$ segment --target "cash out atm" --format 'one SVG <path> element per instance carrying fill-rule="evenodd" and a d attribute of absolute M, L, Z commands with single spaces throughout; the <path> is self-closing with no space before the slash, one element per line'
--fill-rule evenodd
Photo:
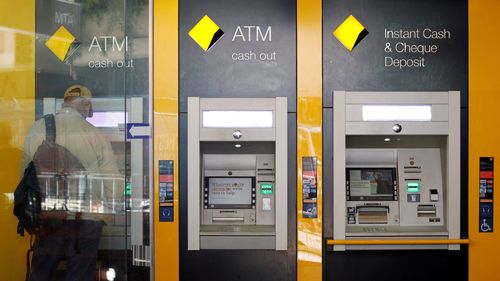
<path fill-rule="evenodd" d="M 459 239 L 460 232 L 460 92 L 356 92 L 334 91 L 334 240 Z M 352 245 L 334 244 L 334 250 L 365 249 L 443 249 L 458 250 L 460 245 L 372 245 L 366 244 Z"/>
<path fill-rule="evenodd" d="M 188 250 L 219 249 L 264 249 L 287 250 L 287 98 L 207 98 L 189 97 L 188 102 Z"/>

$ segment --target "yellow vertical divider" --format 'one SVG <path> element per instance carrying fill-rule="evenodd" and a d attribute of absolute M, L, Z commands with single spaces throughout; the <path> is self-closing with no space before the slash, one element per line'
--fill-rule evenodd
<path fill-rule="evenodd" d="M 13 214 L 13 193 L 20 179 L 20 163 L 22 155 L 22 147 L 28 130 L 34 121 L 35 101 L 35 0 L 20 0 L 18 1 L 0 1 L 0 141 L 0 224 L 2 228 L 0 235 L 0 271 L 2 280 L 23 280 L 26 272 L 26 253 L 29 247 L 29 235 L 21 237 L 16 233 L 17 227 L 17 220 Z"/>
<path fill-rule="evenodd" d="M 322 245 L 323 241 L 322 232 L 322 152 L 322 0 L 297 0 L 297 170 L 297 281 L 322 281 Z M 312 156 L 317 157 L 317 214 L 318 218 L 302 218 L 302 158 Z"/>
<path fill-rule="evenodd" d="M 491 156 L 495 158 L 495 174 L 500 176 L 500 118 L 498 114 L 498 109 L 500 102 L 500 83 L 498 65 L 500 54 L 498 50 L 500 39 L 497 35 L 500 24 L 500 18 L 497 13 L 500 9 L 500 2 L 496 0 L 469 0 L 469 7 L 469 237 L 470 241 L 469 250 L 469 281 L 499 280 L 500 270 L 498 263 L 500 256 L 500 190 L 494 191 L 494 233 L 479 233 L 479 158 Z M 495 181 L 494 189 L 499 188 L 500 181 Z"/>
<path fill-rule="evenodd" d="M 154 280 L 167 280 L 172 281 L 179 280 L 179 207 L 178 136 L 178 0 L 166 0 L 162 1 L 154 1 L 153 14 L 153 37 L 153 112 L 154 170 L 154 268 Z M 159 171 L 158 160 L 174 160 L 174 222 L 159 222 Z"/>

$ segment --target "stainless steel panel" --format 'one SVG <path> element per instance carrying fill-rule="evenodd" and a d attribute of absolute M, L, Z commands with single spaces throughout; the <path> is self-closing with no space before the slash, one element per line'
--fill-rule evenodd
<path fill-rule="evenodd" d="M 381 91 L 379 92 L 346 92 L 346 100 L 345 104 L 448 104 L 448 92 L 387 92 Z"/>
<path fill-rule="evenodd" d="M 223 154 L 203 154 L 203 167 L 205 171 L 213 171 L 217 170 L 230 171 L 251 171 L 255 172 L 257 159 L 255 155 L 235 154 L 231 155 Z"/>
<path fill-rule="evenodd" d="M 188 235 L 188 250 L 200 250 L 200 190 L 200 182 L 201 178 L 200 169 L 200 141 L 199 137 L 200 121 L 199 113 L 200 111 L 200 99 L 195 97 L 188 97 L 188 146 L 187 152 L 188 168 L 188 193 L 188 201 L 187 206 L 189 206 L 187 211 L 188 215 L 187 223 Z"/>
<path fill-rule="evenodd" d="M 397 155 L 396 150 L 392 149 L 346 149 L 346 161 L 345 165 L 349 167 L 396 167 L 397 163 Z"/>
<path fill-rule="evenodd" d="M 200 111 L 207 110 L 275 110 L 275 106 L 276 98 L 202 98 L 200 101 Z M 272 123 L 275 124 L 275 122 Z"/>
<path fill-rule="evenodd" d="M 274 174 L 275 172 L 275 162 L 274 155 L 258 155 L 257 157 L 256 170 L 257 168 L 256 187 L 256 225 L 275 225 L 276 205 L 276 183 Z M 272 194 L 261 194 L 260 187 L 260 183 L 263 182 L 271 183 L 273 186 L 273 190 Z M 270 209 L 266 210 L 264 207 L 264 201 L 268 201 Z M 272 175 L 269 173 L 273 173 Z"/>
<path fill-rule="evenodd" d="M 448 122 L 420 122 L 398 121 L 392 122 L 346 122 L 346 134 L 349 135 L 448 135 L 449 131 Z M 400 133 L 394 132 L 393 127 L 396 124 L 401 125 L 402 129 Z"/>
<path fill-rule="evenodd" d="M 333 231 L 335 240 L 345 240 L 346 224 L 346 177 L 345 173 L 346 161 L 346 138 L 345 107 L 345 91 L 334 91 L 333 104 L 334 105 L 333 114 L 334 125 L 333 130 L 333 150 L 334 154 L 333 165 L 333 180 L 334 189 L 333 194 L 334 217 L 333 218 L 334 224 Z M 344 251 L 346 249 L 345 245 L 335 245 L 333 250 Z"/>
<path fill-rule="evenodd" d="M 200 128 L 200 141 L 231 141 L 235 142 L 254 141 L 275 141 L 275 128 Z M 234 139 L 233 134 L 236 130 L 241 131 L 242 135 L 240 139 Z"/>
<path fill-rule="evenodd" d="M 428 149 L 402 149 L 398 150 L 398 174 L 400 189 L 400 200 L 401 226 L 414 226 L 437 225 L 441 226 L 446 225 L 447 221 L 444 215 L 444 208 L 443 199 L 436 202 L 430 201 L 430 189 L 436 189 L 439 195 L 443 195 L 445 191 L 442 170 L 443 170 L 441 158 L 441 149 L 437 148 L 430 148 Z M 420 192 L 407 192 L 406 186 L 407 182 L 418 182 L 420 186 Z M 419 202 L 408 202 L 407 197 L 412 194 L 418 194 L 420 198 Z M 409 167 L 418 167 L 419 173 L 412 171 L 408 174 Z M 435 211 L 433 213 L 429 212 L 431 208 Z M 434 209 L 429 207 L 434 205 Z M 430 206 L 426 209 L 424 206 Z M 436 218 L 431 220 L 428 218 Z"/>
<path fill-rule="evenodd" d="M 287 98 L 279 97 L 276 100 L 276 150 L 275 162 L 276 168 L 276 183 L 275 200 L 276 204 L 275 208 L 276 212 L 276 250 L 287 250 L 288 240 L 288 204 L 288 185 L 287 181 L 288 177 L 288 137 L 287 130 L 288 126 L 287 121 Z"/>
<path fill-rule="evenodd" d="M 461 208 L 460 203 L 461 199 L 460 192 L 460 188 L 461 184 L 460 180 L 461 170 L 460 165 L 461 161 L 460 126 L 460 91 L 451 91 L 449 94 L 449 105 L 450 109 L 449 114 L 449 132 L 446 155 L 445 157 L 448 164 L 446 171 L 445 182 L 448 187 L 447 193 L 443 197 L 447 206 L 446 215 L 448 218 L 448 226 L 450 234 L 450 239 L 460 239 L 460 212 Z M 450 245 L 448 250 L 460 250 L 460 245 Z"/>

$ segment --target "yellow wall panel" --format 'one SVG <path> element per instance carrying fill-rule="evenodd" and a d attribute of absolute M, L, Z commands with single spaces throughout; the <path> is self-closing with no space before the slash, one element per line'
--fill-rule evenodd
<path fill-rule="evenodd" d="M 494 193 L 496 201 L 494 213 L 494 233 L 479 233 L 478 227 L 479 221 L 479 157 L 486 156 L 494 156 L 496 161 L 496 176 L 500 175 L 500 117 L 498 113 L 498 106 L 500 102 L 500 84 L 498 63 L 500 62 L 500 55 L 499 51 L 500 39 L 497 35 L 500 24 L 500 18 L 497 13 L 500 9 L 500 2 L 496 0 L 469 0 L 469 7 L 469 236 L 470 240 L 469 261 L 469 281 L 480 281 L 499 280 L 500 270 L 498 263 L 500 259 L 500 193 L 497 189 Z M 496 189 L 499 186 L 497 180 Z"/>
<path fill-rule="evenodd" d="M 17 227 L 17 220 L 13 215 L 13 192 L 19 180 L 19 168 L 24 138 L 34 120 L 35 90 L 34 52 L 35 0 L 21 0 L 19 1 L 0 1 L 0 8 L 0 146 L 0 224 L 2 228 L 0 235 L 0 271 L 2 280 L 23 280 L 26 269 L 26 252 L 29 247 L 29 237 L 22 238 L 16 233 Z"/>
<path fill-rule="evenodd" d="M 164 1 L 155 1 L 153 11 L 154 34 L 153 53 L 153 68 L 154 74 L 153 78 L 154 128 L 154 215 L 154 270 L 155 280 L 167 280 L 172 281 L 179 280 L 179 222 L 178 147 L 178 0 L 166 0 Z M 159 195 L 158 160 L 174 160 L 174 222 L 159 222 L 159 209 L 157 199 Z"/>
<path fill-rule="evenodd" d="M 322 9 L 321 0 L 297 0 L 297 127 L 297 165 L 298 169 L 297 178 L 297 281 L 307 281 L 322 280 L 322 245 L 323 241 L 322 232 L 322 113 Z M 302 218 L 302 157 L 317 156 L 318 170 L 317 194 L 318 218 Z"/>

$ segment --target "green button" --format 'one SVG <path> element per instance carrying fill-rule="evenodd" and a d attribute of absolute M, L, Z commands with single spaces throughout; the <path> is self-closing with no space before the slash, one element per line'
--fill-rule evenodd
<path fill-rule="evenodd" d="M 420 183 L 419 181 L 417 182 L 407 182 L 407 192 L 410 193 L 415 193 L 420 192 Z"/>
<path fill-rule="evenodd" d="M 260 183 L 260 194 L 263 195 L 268 195 L 273 194 L 273 184 L 271 183 Z"/>
<path fill-rule="evenodd" d="M 130 196 L 132 195 L 131 184 L 130 182 L 127 182 L 125 188 L 125 192 L 124 192 L 126 196 Z"/>

